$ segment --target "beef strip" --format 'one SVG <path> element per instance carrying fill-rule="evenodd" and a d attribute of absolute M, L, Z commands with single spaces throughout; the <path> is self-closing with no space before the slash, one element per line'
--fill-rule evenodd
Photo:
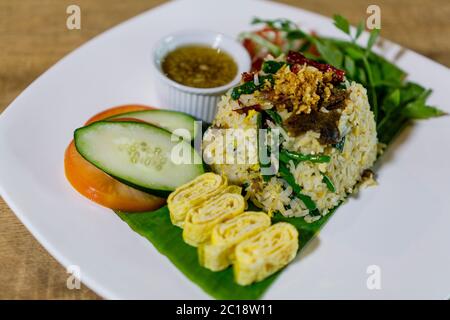
<path fill-rule="evenodd" d="M 348 92 L 345 90 L 334 87 L 332 90 L 331 95 L 327 101 L 322 101 L 322 102 L 319 106 L 324 108 L 328 110 L 333 110 L 341 108 L 344 108 L 345 104 L 345 100 L 348 96 Z"/>
<path fill-rule="evenodd" d="M 302 114 L 294 115 L 287 119 L 284 124 L 289 133 L 296 136 L 311 130 L 320 133 L 319 143 L 326 145 L 338 143 L 340 139 L 340 135 L 338 127 L 338 122 L 340 118 L 340 113 L 336 110 L 331 110 L 330 112 L 326 113 L 318 111 L 313 111 L 308 114 Z"/>

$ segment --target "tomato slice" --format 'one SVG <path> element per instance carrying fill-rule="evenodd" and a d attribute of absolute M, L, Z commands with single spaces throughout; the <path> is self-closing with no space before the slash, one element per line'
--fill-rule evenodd
<path fill-rule="evenodd" d="M 149 106 L 139 105 L 124 105 L 122 106 L 114 107 L 101 112 L 95 115 L 88 120 L 85 124 L 85 125 L 111 117 L 120 114 L 136 111 L 141 111 L 155 109 L 155 108 Z"/>
<path fill-rule="evenodd" d="M 90 163 L 81 156 L 76 149 L 73 140 L 66 149 L 64 161 L 65 171 L 66 177 L 71 184 L 80 194 L 101 205 L 117 211 L 133 212 L 152 211 L 164 205 L 166 201 L 165 199 L 143 192 L 122 183 L 108 175 Z M 113 108 L 100 113 L 90 119 L 87 124 L 115 115 L 127 112 L 153 109 L 150 107 L 133 105 Z M 135 119 L 126 119 L 130 121 Z"/>

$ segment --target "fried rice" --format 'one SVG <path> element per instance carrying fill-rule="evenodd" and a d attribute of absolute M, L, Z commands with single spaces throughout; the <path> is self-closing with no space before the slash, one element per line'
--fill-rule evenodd
<path fill-rule="evenodd" d="M 268 212 L 279 212 L 286 217 L 305 217 L 306 222 L 312 222 L 327 214 L 350 194 L 355 193 L 357 184 L 367 178 L 366 170 L 371 168 L 377 157 L 377 137 L 374 116 L 370 109 L 366 89 L 360 84 L 346 81 L 340 84 L 341 92 L 345 93 L 345 99 L 329 110 L 322 106 L 327 104 L 319 101 L 325 96 L 325 100 L 330 98 L 330 92 L 335 92 L 337 85 L 325 82 L 326 72 L 321 72 L 312 66 L 302 65 L 296 73 L 291 72 L 292 66 L 283 66 L 274 76 L 275 80 L 269 90 L 261 89 L 249 94 L 243 94 L 237 99 L 232 97 L 232 90 L 223 96 L 218 105 L 218 111 L 210 129 L 205 133 L 203 144 L 205 159 L 210 159 L 210 164 L 213 171 L 227 176 L 230 182 L 244 186 L 246 197 L 259 207 Z M 284 125 L 278 125 L 271 119 L 264 120 L 267 128 L 278 128 L 281 132 L 281 149 L 301 154 L 330 156 L 329 162 L 319 163 L 308 161 L 295 162 L 291 160 L 286 165 L 304 195 L 310 197 L 317 207 L 316 213 L 311 212 L 300 198 L 296 196 L 292 185 L 278 174 L 267 177 L 261 176 L 261 166 L 258 160 L 258 130 L 261 114 L 268 109 L 276 110 Z M 336 123 L 338 134 L 339 143 L 323 140 L 324 130 L 309 130 L 293 133 L 286 129 L 289 123 L 302 126 L 303 119 L 309 119 L 311 111 L 323 117 L 330 112 L 335 112 L 338 116 Z M 242 129 L 247 133 L 237 130 L 233 144 L 225 139 L 218 139 L 218 135 L 224 137 L 224 129 Z M 238 160 L 233 163 L 224 161 L 211 161 L 211 159 L 222 159 L 231 154 Z M 236 143 L 245 143 L 247 152 L 243 153 L 240 149 L 236 147 Z M 324 175 L 333 183 L 333 191 L 325 181 Z M 321 91 L 322 97 L 318 98 L 319 84 L 323 87 Z M 262 74 L 254 73 L 255 81 Z M 292 99 L 286 105 L 286 96 Z M 284 61 L 285 57 L 281 57 L 276 61 Z M 281 94 L 283 105 L 279 103 Z M 268 98 L 267 91 L 272 95 Z"/>

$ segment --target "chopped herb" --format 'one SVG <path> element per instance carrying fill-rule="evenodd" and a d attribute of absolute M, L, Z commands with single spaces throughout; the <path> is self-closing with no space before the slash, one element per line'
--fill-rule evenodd
<path fill-rule="evenodd" d="M 294 177 L 287 167 L 284 165 L 280 164 L 279 171 L 280 176 L 292 187 L 293 191 L 298 198 L 304 203 L 307 209 L 311 212 L 317 209 L 317 207 L 315 203 L 310 197 L 306 195 L 301 192 L 302 188 L 297 184 Z"/>
<path fill-rule="evenodd" d="M 271 109 L 266 109 L 265 112 L 277 125 L 282 126 L 283 124 L 283 122 L 281 116 L 275 111 Z"/>
<path fill-rule="evenodd" d="M 323 178 L 322 180 L 326 185 L 329 191 L 334 192 L 332 193 L 336 192 L 336 190 L 331 180 L 328 176 L 323 173 L 322 174 Z"/>
<path fill-rule="evenodd" d="M 269 75 L 265 76 L 260 76 L 259 79 L 259 84 L 257 85 L 252 81 L 247 82 L 243 84 L 233 88 L 231 95 L 232 99 L 236 100 L 243 94 L 251 94 L 260 89 L 265 85 L 266 81 L 273 83 L 273 79 L 272 75 Z"/>
<path fill-rule="evenodd" d="M 326 155 L 315 155 L 311 154 L 307 155 L 286 150 L 281 150 L 280 153 L 280 161 L 284 162 L 288 162 L 289 160 L 293 160 L 295 164 L 296 163 L 305 161 L 309 161 L 315 163 L 327 163 L 331 160 L 330 156 Z M 287 160 L 288 161 L 283 161 L 283 160 Z"/>
<path fill-rule="evenodd" d="M 285 62 L 280 62 L 272 60 L 267 60 L 269 61 L 265 61 L 262 65 L 262 70 L 266 73 L 271 74 L 275 74 L 281 67 L 285 65 Z"/>

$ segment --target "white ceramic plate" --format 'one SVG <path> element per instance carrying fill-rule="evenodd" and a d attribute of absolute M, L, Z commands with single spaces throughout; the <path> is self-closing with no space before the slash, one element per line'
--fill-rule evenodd
<path fill-rule="evenodd" d="M 219 31 L 233 36 L 250 28 L 249 23 L 253 15 L 268 18 L 284 17 L 300 22 L 302 26 L 330 36 L 342 36 L 332 25 L 330 20 L 309 12 L 265 1 L 215 1 L 202 0 L 173 2 L 140 15 L 114 28 L 91 41 L 63 59 L 38 79 L 12 103 L 0 117 L 0 193 L 9 205 L 33 234 L 64 266 L 80 265 L 82 281 L 104 298 L 192 298 L 208 298 L 206 294 L 183 275 L 145 239 L 136 234 L 111 211 L 100 207 L 79 195 L 65 180 L 63 170 L 63 154 L 74 130 L 93 114 L 111 106 L 132 103 L 159 105 L 154 92 L 152 75 L 150 71 L 152 45 L 166 34 L 189 28 Z M 265 298 L 299 299 L 306 298 L 448 298 L 450 293 L 450 164 L 450 122 L 448 116 L 419 123 L 404 132 L 390 149 L 379 170 L 379 186 L 365 190 L 357 199 L 353 198 L 339 209 L 320 234 L 284 272 L 267 292 Z M 449 69 L 407 50 L 398 61 L 398 65 L 408 71 L 411 79 L 435 90 L 429 102 L 450 112 L 448 97 Z M 367 289 L 367 268 L 372 265 L 380 266 L 381 274 L 381 290 Z M 393 58 L 400 47 L 390 44 L 383 54 Z"/>

